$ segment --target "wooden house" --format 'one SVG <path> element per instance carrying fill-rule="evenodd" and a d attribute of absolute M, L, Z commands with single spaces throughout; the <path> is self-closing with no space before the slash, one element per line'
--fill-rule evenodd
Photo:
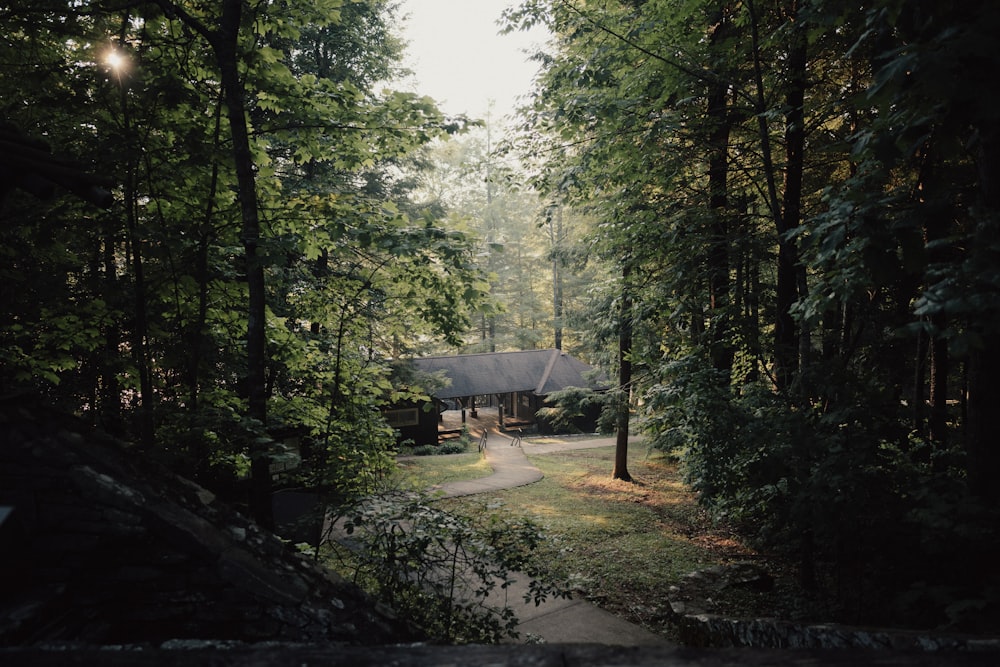
<path fill-rule="evenodd" d="M 399 406 L 385 413 L 391 425 L 400 430 L 401 439 L 412 439 L 417 445 L 438 442 L 437 423 L 440 412 L 448 408 L 474 411 L 479 407 L 489 406 L 498 408 L 500 428 L 527 425 L 537 426 L 540 433 L 550 432 L 547 424 L 535 415 L 545 405 L 548 394 L 570 387 L 588 388 L 600 391 L 608 385 L 598 377 L 594 368 L 558 349 L 543 349 L 522 351 L 414 358 L 411 362 L 418 374 L 447 378 L 447 386 L 430 391 L 434 401 L 433 406 Z M 582 430 L 594 430 L 590 424 L 581 424 Z M 589 421 L 597 421 L 594 414 Z"/>

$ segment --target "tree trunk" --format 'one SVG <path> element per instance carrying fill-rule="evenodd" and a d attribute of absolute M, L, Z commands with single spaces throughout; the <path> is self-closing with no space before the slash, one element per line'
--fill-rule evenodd
<path fill-rule="evenodd" d="M 790 32 L 785 68 L 785 153 L 784 190 L 780 205 L 771 187 L 773 176 L 768 177 L 769 191 L 775 199 L 772 205 L 779 245 L 777 271 L 775 345 L 775 377 L 778 391 L 787 391 L 800 376 L 808 361 L 811 347 L 809 332 L 804 326 L 799 331 L 790 310 L 797 300 L 807 294 L 805 267 L 800 266 L 797 246 L 787 233 L 800 224 L 804 166 L 805 133 L 804 102 L 807 83 L 807 35 L 799 16 L 799 0 L 792 0 L 788 11 Z M 816 587 L 814 537 L 809 524 L 800 526 L 800 584 L 808 590 Z M 758 95 L 758 114 L 763 116 L 763 94 L 757 21 L 754 15 L 752 22 L 755 67 Z M 807 449 L 797 455 L 795 463 L 796 474 L 803 480 L 810 474 L 811 466 Z M 762 123 L 762 142 L 769 147 L 764 131 L 767 123 Z"/>
<path fill-rule="evenodd" d="M 138 176 L 138 149 L 132 136 L 128 105 L 126 84 L 123 80 L 120 85 L 123 132 L 126 142 L 127 163 L 123 183 L 123 196 L 126 218 L 126 225 L 133 277 L 133 296 L 134 318 L 131 343 L 139 381 L 138 431 L 140 443 L 145 447 L 152 447 L 155 435 L 153 408 L 153 392 L 150 357 L 148 350 L 148 323 L 146 289 L 143 264 L 142 243 L 138 222 L 137 180 Z"/>
<path fill-rule="evenodd" d="M 265 286 L 263 259 L 259 252 L 260 234 L 259 205 L 256 188 L 253 157 L 250 145 L 243 84 L 240 79 L 238 63 L 239 57 L 238 42 L 242 20 L 243 0 L 223 0 L 218 28 L 210 27 L 188 12 L 181 4 L 167 0 L 154 0 L 168 15 L 176 16 L 188 27 L 201 35 L 211 46 L 220 70 L 220 78 L 233 147 L 242 222 L 241 239 L 243 244 L 248 291 L 247 366 L 245 378 L 245 390 L 248 401 L 248 415 L 266 428 L 267 418 L 266 371 Z M 251 452 L 251 513 L 259 524 L 270 529 L 274 523 L 270 495 L 271 489 L 266 450 L 258 444 Z"/>
<path fill-rule="evenodd" d="M 915 356 L 913 382 L 910 398 L 911 404 L 912 426 L 915 432 L 922 436 L 926 434 L 925 405 L 926 386 L 925 377 L 926 372 L 929 346 L 929 336 L 926 331 L 920 330 L 917 335 L 916 342 L 917 351 Z"/>
<path fill-rule="evenodd" d="M 612 478 L 629 482 L 633 481 L 627 467 L 630 396 L 632 378 L 631 355 L 632 342 L 631 303 L 629 280 L 630 268 L 626 262 L 623 269 L 621 307 L 619 329 L 619 378 L 616 411 L 616 447 Z"/>
<path fill-rule="evenodd" d="M 731 298 L 728 215 L 728 161 L 731 126 L 727 101 L 729 86 L 722 80 L 710 82 L 707 99 L 707 114 L 710 127 L 708 178 L 709 206 L 712 222 L 708 261 L 710 310 L 710 356 L 713 368 L 724 373 L 728 382 L 734 358 L 731 330 L 732 315 L 729 311 Z M 728 19 L 721 13 L 711 39 L 713 44 L 728 35 Z"/>
<path fill-rule="evenodd" d="M 267 420 L 266 387 L 265 286 L 263 259 L 259 253 L 260 233 L 259 207 L 254 174 L 254 165 L 250 143 L 243 88 L 238 69 L 238 38 L 241 22 L 242 0 L 225 0 L 223 4 L 221 24 L 212 43 L 220 69 L 221 80 L 233 145 L 233 154 L 237 177 L 242 223 L 242 235 L 248 291 L 247 366 L 245 382 L 249 416 L 266 428 Z M 273 528 L 273 515 L 270 498 L 271 486 L 266 463 L 267 452 L 259 447 L 250 454 L 253 461 L 252 472 L 251 512 L 258 523 L 267 528 Z"/>
<path fill-rule="evenodd" d="M 947 406 L 948 378 L 950 371 L 950 361 L 947 340 L 941 336 L 936 336 L 931 340 L 930 353 L 930 374 L 929 391 L 930 413 L 928 425 L 928 432 L 930 439 L 939 449 L 948 443 L 947 425 Z"/>
<path fill-rule="evenodd" d="M 218 184 L 219 170 L 219 161 L 213 160 L 210 182 L 198 250 L 196 258 L 195 275 L 198 285 L 198 309 L 196 319 L 191 328 L 189 343 L 188 378 L 189 410 L 192 415 L 197 413 L 199 405 L 201 360 L 205 344 L 205 336 L 208 308 L 210 275 L 209 266 L 209 254 L 210 244 L 213 237 L 213 221 Z M 219 147 L 221 142 L 221 113 L 222 105 L 220 100 L 216 107 L 213 140 L 213 147 Z"/>
<path fill-rule="evenodd" d="M 562 350 L 563 338 L 563 293 L 562 276 L 559 265 L 560 259 L 557 251 L 562 240 L 562 207 L 557 207 L 553 219 L 549 219 L 550 244 L 552 255 L 553 294 L 553 313 L 554 345 L 555 349 Z"/>
<path fill-rule="evenodd" d="M 104 355 L 101 368 L 101 390 L 100 415 L 104 427 L 113 433 L 120 434 L 121 406 L 121 384 L 118 378 L 117 360 L 120 354 L 121 333 L 118 321 L 110 321 L 104 328 Z M 118 302 L 118 286 L 117 265 L 115 253 L 117 243 L 112 225 L 109 221 L 104 235 L 102 251 L 103 256 L 105 291 L 105 301 L 110 305 Z"/>
<path fill-rule="evenodd" d="M 996 413 L 1000 400 L 1000 347 L 996 343 L 997 330 L 992 325 L 995 311 L 984 316 L 986 324 L 979 333 L 983 344 L 972 351 L 968 364 L 968 392 L 966 434 L 968 457 L 967 471 L 971 492 L 993 507 L 1000 506 L 1000 484 L 997 480 L 1000 475 L 1000 420 Z M 1000 128 L 999 123 L 980 128 L 982 139 L 980 146 L 979 168 L 982 209 L 976 223 L 974 238 L 970 250 L 977 265 L 992 267 L 1000 265 L 1000 259 L 996 250 L 996 241 L 1000 236 Z"/>
<path fill-rule="evenodd" d="M 742 268 L 742 279 L 738 282 L 742 304 L 741 315 L 743 321 L 741 333 L 743 337 L 745 348 L 748 354 L 755 361 L 749 369 L 744 380 L 748 383 L 756 382 L 760 376 L 762 354 L 761 347 L 761 328 L 759 297 L 761 291 L 759 261 L 753 247 L 743 250 L 743 257 L 739 260 L 739 264 Z"/>
<path fill-rule="evenodd" d="M 778 268 L 776 345 L 784 356 L 782 371 L 779 375 L 786 389 L 792 377 L 807 364 L 810 351 L 809 331 L 803 326 L 798 331 L 790 312 L 795 301 L 807 295 L 806 272 L 800 264 L 796 243 L 784 235 L 800 224 L 804 163 L 805 135 L 804 99 L 807 82 L 807 47 L 806 34 L 802 26 L 798 25 L 798 1 L 792 3 L 791 15 L 796 24 L 792 26 L 791 39 L 786 68 L 787 80 L 785 130 L 786 159 L 781 219 Z"/>
<path fill-rule="evenodd" d="M 777 391 L 785 391 L 790 387 L 798 369 L 798 334 L 790 309 L 796 299 L 798 288 L 796 275 L 797 253 L 785 236 L 785 232 L 790 228 L 777 191 L 777 172 L 773 160 L 770 132 L 767 119 L 767 98 L 764 87 L 763 70 L 758 21 L 755 2 L 748 0 L 747 7 L 750 14 L 750 22 L 755 91 L 755 113 L 757 120 L 768 205 L 778 237 L 777 285 L 776 290 L 774 345 L 774 374 Z M 790 181 L 786 172 L 786 187 L 795 185 L 795 177 Z M 790 61 L 788 67 L 789 77 L 794 77 L 794 69 Z M 789 132 L 790 118 L 786 117 L 786 136 Z M 796 149 L 790 146 L 786 150 L 790 153 Z M 783 201 L 789 201 L 787 190 Z M 797 54 L 789 53 L 789 61 Z M 793 135 L 789 139 L 794 141 L 798 138 Z M 801 171 L 798 183 L 801 188 Z M 788 96 L 794 95 L 790 88 Z M 789 113 L 795 113 L 794 109 L 789 109 Z M 796 51 L 794 44 L 791 51 Z"/>

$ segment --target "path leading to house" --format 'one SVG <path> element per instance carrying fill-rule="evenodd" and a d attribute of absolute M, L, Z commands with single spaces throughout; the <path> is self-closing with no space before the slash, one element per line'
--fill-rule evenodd
<path fill-rule="evenodd" d="M 580 598 L 549 600 L 538 606 L 523 602 L 529 579 L 522 575 L 507 591 L 506 603 L 514 609 L 520 621 L 518 628 L 523 641 L 536 636 L 548 643 L 590 643 L 625 646 L 669 645 L 666 639 L 639 626 L 628 622 Z M 512 445 L 514 436 L 499 431 L 495 410 L 479 409 L 477 418 L 469 418 L 470 431 L 476 436 L 485 428 L 488 433 L 486 457 L 494 471 L 492 475 L 474 480 L 444 483 L 434 491 L 445 498 L 487 493 L 527 485 L 541 480 L 544 474 L 528 460 L 525 451 L 542 454 L 550 452 L 611 446 L 615 444 L 615 438 L 545 438 L 543 442 L 525 443 L 520 447 Z"/>

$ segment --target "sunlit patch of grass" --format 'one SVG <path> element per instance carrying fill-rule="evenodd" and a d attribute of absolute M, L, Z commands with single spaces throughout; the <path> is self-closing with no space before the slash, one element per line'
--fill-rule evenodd
<path fill-rule="evenodd" d="M 529 439 L 525 439 L 531 444 L 550 444 L 563 442 L 563 438 L 550 437 L 540 436 L 533 436 Z"/>
<path fill-rule="evenodd" d="M 447 482 L 470 480 L 489 476 L 493 471 L 488 462 L 477 452 L 460 454 L 406 458 L 398 461 L 398 466 L 414 489 L 428 489 Z"/>
<path fill-rule="evenodd" d="M 727 534 L 718 532 L 682 480 L 675 460 L 635 448 L 630 452 L 629 470 L 636 484 L 611 479 L 614 447 L 528 455 L 545 476 L 539 483 L 480 496 L 442 501 L 459 514 L 481 512 L 484 504 L 502 503 L 508 511 L 528 517 L 540 524 L 548 537 L 536 557 L 538 564 L 555 577 L 571 583 L 579 593 L 617 613 L 657 631 L 663 631 L 671 588 L 687 573 L 746 556 L 750 550 Z"/>

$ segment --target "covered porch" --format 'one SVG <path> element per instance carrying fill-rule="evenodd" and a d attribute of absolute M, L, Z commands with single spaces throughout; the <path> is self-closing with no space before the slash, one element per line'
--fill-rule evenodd
<path fill-rule="evenodd" d="M 570 387 L 578 387 L 599 390 L 605 387 L 594 368 L 558 349 L 521 351 L 418 358 L 411 361 L 420 374 L 445 380 L 446 385 L 429 391 L 433 398 L 435 409 L 424 412 L 420 419 L 437 418 L 436 433 L 432 435 L 426 422 L 410 436 L 419 444 L 429 444 L 460 433 L 464 425 L 474 430 L 482 415 L 492 428 L 498 430 L 537 427 L 540 432 L 546 432 L 547 424 L 537 418 L 537 413 L 546 403 L 548 394 Z"/>

